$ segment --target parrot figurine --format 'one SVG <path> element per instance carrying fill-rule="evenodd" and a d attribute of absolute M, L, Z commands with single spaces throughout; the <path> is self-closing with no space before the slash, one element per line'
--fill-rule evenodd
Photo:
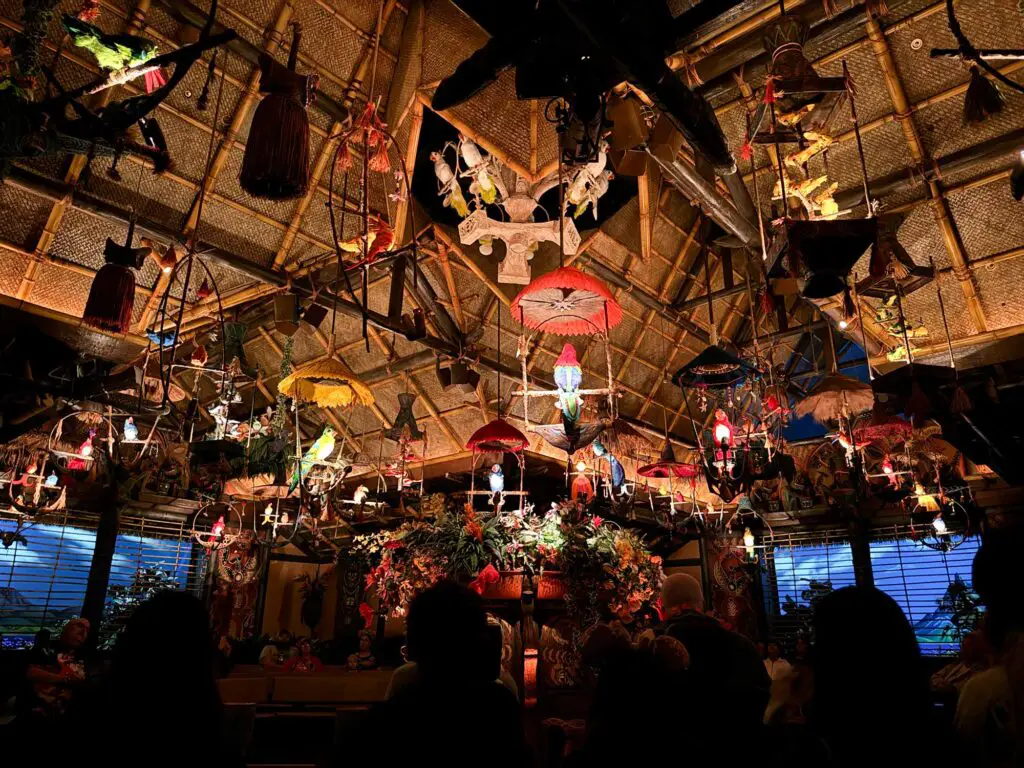
<path fill-rule="evenodd" d="M 314 463 L 325 461 L 333 453 L 335 446 L 335 433 L 333 427 L 325 426 L 323 431 L 306 452 L 293 473 L 289 486 L 288 494 L 292 494 L 312 468 Z"/>
<path fill-rule="evenodd" d="M 491 493 L 500 493 L 504 491 L 504 478 L 502 468 L 500 464 L 494 464 L 491 468 L 488 477 L 490 489 Z"/>
<path fill-rule="evenodd" d="M 584 504 L 590 503 L 593 499 L 595 494 L 592 484 L 584 471 L 578 471 L 572 482 L 571 489 L 571 500 L 576 503 L 582 495 Z"/>
<path fill-rule="evenodd" d="M 451 166 L 446 161 L 442 153 L 438 152 L 432 152 L 430 158 L 434 163 L 434 171 L 439 183 L 440 190 L 439 195 L 444 195 L 443 206 L 454 208 L 460 217 L 465 217 L 469 215 L 469 208 Z"/>
<path fill-rule="evenodd" d="M 123 427 L 123 433 L 125 441 L 133 442 L 138 440 L 138 430 L 134 422 L 133 417 L 129 416 L 126 420 Z"/>
<path fill-rule="evenodd" d="M 605 459 L 609 463 L 611 485 L 613 489 L 620 492 L 626 481 L 625 472 L 624 468 L 617 458 L 608 450 L 598 438 L 592 444 L 593 451 L 596 457 Z"/>
<path fill-rule="evenodd" d="M 374 220 L 369 229 L 366 248 L 366 256 L 352 263 L 346 264 L 346 269 L 350 270 L 359 266 L 372 264 L 380 254 L 391 249 L 395 238 L 394 232 L 386 222 L 379 220 Z M 363 246 L 361 234 L 349 239 L 338 243 L 339 249 L 347 253 L 362 255 Z"/>
<path fill-rule="evenodd" d="M 354 504 L 359 505 L 363 504 L 368 496 L 370 490 L 364 485 L 359 485 L 355 491 L 352 500 Z"/>
<path fill-rule="evenodd" d="M 159 347 L 166 348 L 173 346 L 175 343 L 177 335 L 173 330 L 163 334 L 153 331 L 147 331 L 146 335 L 149 340 Z"/>
<path fill-rule="evenodd" d="M 59 478 L 55 471 L 51 471 L 51 472 L 46 478 L 44 483 L 46 487 L 56 487 L 59 481 Z"/>
<path fill-rule="evenodd" d="M 579 388 L 582 382 L 582 370 L 577 360 L 575 348 L 567 342 L 554 366 L 554 379 L 559 391 L 557 405 L 562 414 L 562 420 L 566 435 L 574 430 L 580 416 L 582 408 L 582 399 L 578 393 Z"/>
<path fill-rule="evenodd" d="M 98 27 L 66 13 L 61 21 L 73 44 L 92 53 L 101 68 L 110 71 L 118 71 L 143 64 L 157 54 L 157 46 L 152 40 L 136 36 L 123 34 L 107 34 Z"/>
<path fill-rule="evenodd" d="M 211 529 L 210 536 L 214 539 L 220 539 L 226 526 L 224 518 L 222 514 L 214 524 Z"/>

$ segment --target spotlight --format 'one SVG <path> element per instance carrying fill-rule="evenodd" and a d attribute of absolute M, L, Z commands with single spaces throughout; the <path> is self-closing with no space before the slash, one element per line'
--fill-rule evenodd
<path fill-rule="evenodd" d="M 160 258 L 159 262 L 161 269 L 164 274 L 170 274 L 176 266 L 178 260 L 176 251 L 173 245 L 167 248 L 167 249 Z"/>
<path fill-rule="evenodd" d="M 841 319 L 838 324 L 840 329 L 845 331 L 848 327 L 849 323 L 845 319 Z"/>

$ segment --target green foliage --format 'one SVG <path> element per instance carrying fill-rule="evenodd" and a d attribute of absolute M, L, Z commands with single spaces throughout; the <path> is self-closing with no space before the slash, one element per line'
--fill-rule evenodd
<path fill-rule="evenodd" d="M 116 584 L 109 587 L 103 613 L 102 624 L 103 647 L 112 647 L 118 634 L 125 625 L 136 608 L 159 592 L 180 589 L 179 583 L 172 573 L 161 569 L 140 567 L 136 572 L 130 584 Z"/>

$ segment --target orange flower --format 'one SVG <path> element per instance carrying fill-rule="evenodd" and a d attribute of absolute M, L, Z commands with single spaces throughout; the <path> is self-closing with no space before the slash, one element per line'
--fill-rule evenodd
<path fill-rule="evenodd" d="M 475 538 L 481 542 L 483 539 L 483 530 L 481 525 L 474 520 L 471 520 L 466 523 L 463 530 L 468 535 Z"/>

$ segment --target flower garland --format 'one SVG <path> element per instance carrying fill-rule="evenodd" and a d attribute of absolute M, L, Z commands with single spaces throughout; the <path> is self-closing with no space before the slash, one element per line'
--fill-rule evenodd
<path fill-rule="evenodd" d="M 391 614 L 403 615 L 412 597 L 443 578 L 472 580 L 487 569 L 518 570 L 530 575 L 549 570 L 560 571 L 566 585 L 567 612 L 585 627 L 604 617 L 630 622 L 638 611 L 656 601 L 663 576 L 660 557 L 651 555 L 639 534 L 593 516 L 577 516 L 574 505 L 563 505 L 541 516 L 517 511 L 481 514 L 468 507 L 460 511 L 450 510 L 433 522 L 407 523 L 394 530 L 356 536 L 350 555 L 363 562 L 368 572 L 366 587 L 375 587 L 383 610 Z"/>

